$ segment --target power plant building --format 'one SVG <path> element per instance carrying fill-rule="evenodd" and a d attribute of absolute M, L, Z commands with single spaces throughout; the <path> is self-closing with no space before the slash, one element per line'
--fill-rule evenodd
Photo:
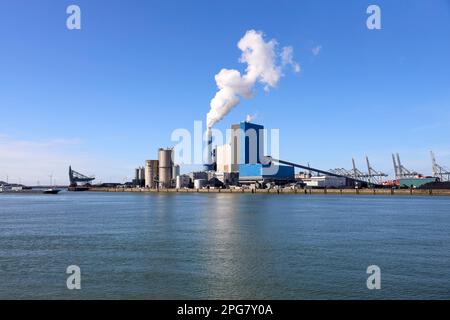
<path fill-rule="evenodd" d="M 195 171 L 197 172 L 192 172 L 188 174 L 188 175 L 192 181 L 193 181 L 197 179 L 201 179 L 208 180 L 208 173 L 203 171 Z"/>
<path fill-rule="evenodd" d="M 231 169 L 239 172 L 239 182 L 244 184 L 257 182 L 261 183 L 272 182 L 276 182 L 283 183 L 295 180 L 294 175 L 295 172 L 293 167 L 289 166 L 270 164 L 263 164 L 264 155 L 264 126 L 247 122 L 242 122 L 232 126 L 231 143 Z"/>
<path fill-rule="evenodd" d="M 282 184 L 295 181 L 293 166 L 279 165 L 272 163 L 264 163 L 265 156 L 264 145 L 264 126 L 248 122 L 242 122 L 232 125 L 230 141 L 228 144 L 220 145 L 212 149 L 211 129 L 208 128 L 207 138 L 208 148 L 208 158 L 205 164 L 205 171 L 195 172 L 185 175 L 180 175 L 180 166 L 174 164 L 174 153 L 172 148 L 158 148 L 158 160 L 146 160 L 145 169 L 139 168 L 136 172 L 136 181 L 145 181 L 141 184 L 148 188 L 184 188 L 193 183 L 197 188 L 206 185 L 213 188 L 241 184 L 267 183 L 273 182 Z"/>
<path fill-rule="evenodd" d="M 256 182 L 263 183 L 271 182 L 282 183 L 291 182 L 295 181 L 294 174 L 294 168 L 290 166 L 279 165 L 271 164 L 239 164 L 239 183 L 252 183 Z"/>
<path fill-rule="evenodd" d="M 189 176 L 187 175 L 179 175 L 177 176 L 176 177 L 176 189 L 180 189 L 187 188 L 190 186 L 191 180 Z"/>
<path fill-rule="evenodd" d="M 215 177 L 220 181 L 226 186 L 234 185 L 238 185 L 239 181 L 239 173 L 237 172 L 216 172 Z"/>
<path fill-rule="evenodd" d="M 232 160 L 231 149 L 231 144 L 223 144 L 225 145 L 217 146 L 216 149 L 216 171 L 219 173 L 228 173 L 232 172 L 232 165 L 231 158 Z"/>
<path fill-rule="evenodd" d="M 232 139 L 231 143 L 232 149 L 232 164 L 256 164 L 261 163 L 262 159 L 264 156 L 264 127 L 261 125 L 255 124 L 248 122 L 242 122 L 239 124 L 232 126 Z"/>

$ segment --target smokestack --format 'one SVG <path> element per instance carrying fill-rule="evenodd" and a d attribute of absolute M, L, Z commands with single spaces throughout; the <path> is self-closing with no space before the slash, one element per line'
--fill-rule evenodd
<path fill-rule="evenodd" d="M 208 164 L 211 164 L 212 162 L 212 132 L 211 127 L 208 127 L 207 130 L 207 142 L 208 156 L 207 161 L 208 159 Z"/>
<path fill-rule="evenodd" d="M 205 165 L 205 170 L 212 170 L 213 165 L 212 154 L 212 131 L 211 127 L 208 127 L 207 130 L 206 134 L 207 136 L 207 157 Z"/>

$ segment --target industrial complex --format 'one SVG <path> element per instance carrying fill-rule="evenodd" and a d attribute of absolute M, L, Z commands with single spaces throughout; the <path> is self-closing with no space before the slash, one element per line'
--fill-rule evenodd
<path fill-rule="evenodd" d="M 389 180 L 388 174 L 375 169 L 366 156 L 366 170 L 358 169 L 354 158 L 351 169 L 337 168 L 326 170 L 275 158 L 267 154 L 265 148 L 264 125 L 244 121 L 237 124 L 231 125 L 230 135 L 228 143 L 221 145 L 213 145 L 211 129 L 207 129 L 207 156 L 202 170 L 182 174 L 180 165 L 174 162 L 174 149 L 169 147 L 165 148 L 159 148 L 155 159 L 144 160 L 144 165 L 135 168 L 132 181 L 121 183 L 109 183 L 93 184 L 95 176 L 87 176 L 74 170 L 69 166 L 69 191 L 86 191 L 94 188 L 137 188 L 149 190 L 190 189 L 198 190 L 203 189 L 309 189 L 361 189 L 366 188 L 395 189 L 399 188 L 420 189 L 450 189 L 450 170 L 437 162 L 434 153 L 430 151 L 432 170 L 432 175 L 428 176 L 407 168 L 402 162 L 398 153 L 392 155 L 392 160 L 395 176 Z M 0 192 L 18 192 L 32 189 L 27 186 L 5 182 L 0 182 Z"/>
<path fill-rule="evenodd" d="M 279 159 L 274 158 L 266 154 L 264 142 L 264 126 L 249 122 L 242 122 L 231 126 L 231 133 L 230 140 L 227 144 L 213 146 L 212 142 L 211 129 L 207 130 L 207 159 L 202 171 L 180 174 L 180 165 L 174 163 L 174 148 L 160 148 L 157 152 L 157 159 L 146 160 L 145 165 L 135 169 L 134 179 L 125 185 L 129 187 L 138 187 L 148 189 L 200 189 L 211 188 L 215 189 L 232 188 L 268 189 L 275 188 L 375 188 L 419 188 L 423 187 L 448 188 L 450 179 L 450 170 L 437 164 L 434 154 L 431 152 L 433 176 L 426 176 L 406 168 L 401 162 L 399 154 L 392 155 L 395 175 L 395 179 L 389 180 L 387 174 L 375 169 L 366 156 L 367 171 L 361 170 L 357 167 L 353 158 L 351 169 L 338 168 L 327 170 L 323 170 Z"/>
<path fill-rule="evenodd" d="M 180 174 L 180 166 L 173 162 L 173 148 L 159 148 L 158 153 L 158 159 L 145 161 L 145 167 L 136 168 L 134 185 L 147 188 L 175 188 L 179 189 L 186 188 L 225 188 L 241 186 L 251 186 L 255 188 L 262 188 L 272 185 L 283 185 L 296 182 L 293 166 L 276 165 L 266 161 L 264 154 L 264 127 L 250 122 L 242 122 L 231 127 L 232 134 L 230 143 L 213 147 L 212 139 L 208 136 L 208 158 L 203 170 L 186 174 Z"/>
<path fill-rule="evenodd" d="M 93 184 L 95 176 L 87 176 L 69 167 L 69 178 L 70 182 L 69 191 L 86 191 L 94 188 L 115 188 L 120 189 L 129 188 L 146 190 L 217 189 L 279 189 L 362 189 L 366 188 L 393 189 L 407 188 L 412 189 L 450 189 L 450 170 L 438 164 L 434 155 L 431 151 L 432 176 L 427 176 L 407 168 L 401 161 L 399 153 L 391 155 L 395 174 L 394 178 L 389 179 L 387 174 L 375 169 L 366 156 L 366 170 L 360 170 L 352 158 L 352 169 L 339 168 L 324 170 L 284 160 L 274 158 L 266 153 L 264 142 L 264 126 L 246 121 L 231 126 L 229 143 L 213 146 L 211 128 L 207 132 L 207 157 L 202 170 L 181 174 L 180 165 L 174 162 L 174 148 L 158 148 L 156 159 L 145 160 L 144 165 L 135 168 L 134 177 L 131 181 L 123 183 L 109 183 Z M 0 181 L 0 192 L 20 191 L 30 189 L 30 187 Z"/>

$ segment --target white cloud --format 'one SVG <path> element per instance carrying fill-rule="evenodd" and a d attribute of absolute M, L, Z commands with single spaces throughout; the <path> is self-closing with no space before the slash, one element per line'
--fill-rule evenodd
<path fill-rule="evenodd" d="M 298 73 L 299 71 L 300 73 L 300 65 L 296 62 L 293 59 L 293 48 L 290 46 L 286 47 L 283 47 L 283 48 L 280 55 L 282 63 L 283 66 L 290 65 L 292 66 L 294 72 Z"/>
<path fill-rule="evenodd" d="M 253 115 L 248 114 L 246 117 L 245 122 L 251 122 L 256 119 L 258 115 L 256 114 L 251 114 Z"/>
<path fill-rule="evenodd" d="M 322 49 L 322 46 L 320 45 L 316 45 L 318 46 L 313 47 L 311 50 L 314 56 L 318 56 L 320 53 Z"/>

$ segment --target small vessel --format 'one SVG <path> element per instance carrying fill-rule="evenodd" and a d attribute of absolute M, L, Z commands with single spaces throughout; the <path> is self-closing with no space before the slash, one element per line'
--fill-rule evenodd
<path fill-rule="evenodd" d="M 57 194 L 62 190 L 58 189 L 50 188 L 51 189 L 47 189 L 42 192 L 45 194 Z"/>
<path fill-rule="evenodd" d="M 53 178 L 53 174 L 51 174 L 49 175 L 50 179 L 50 188 L 44 190 L 43 193 L 44 194 L 57 194 L 62 190 L 58 189 L 51 187 L 54 186 L 53 181 L 54 183 Z"/>

